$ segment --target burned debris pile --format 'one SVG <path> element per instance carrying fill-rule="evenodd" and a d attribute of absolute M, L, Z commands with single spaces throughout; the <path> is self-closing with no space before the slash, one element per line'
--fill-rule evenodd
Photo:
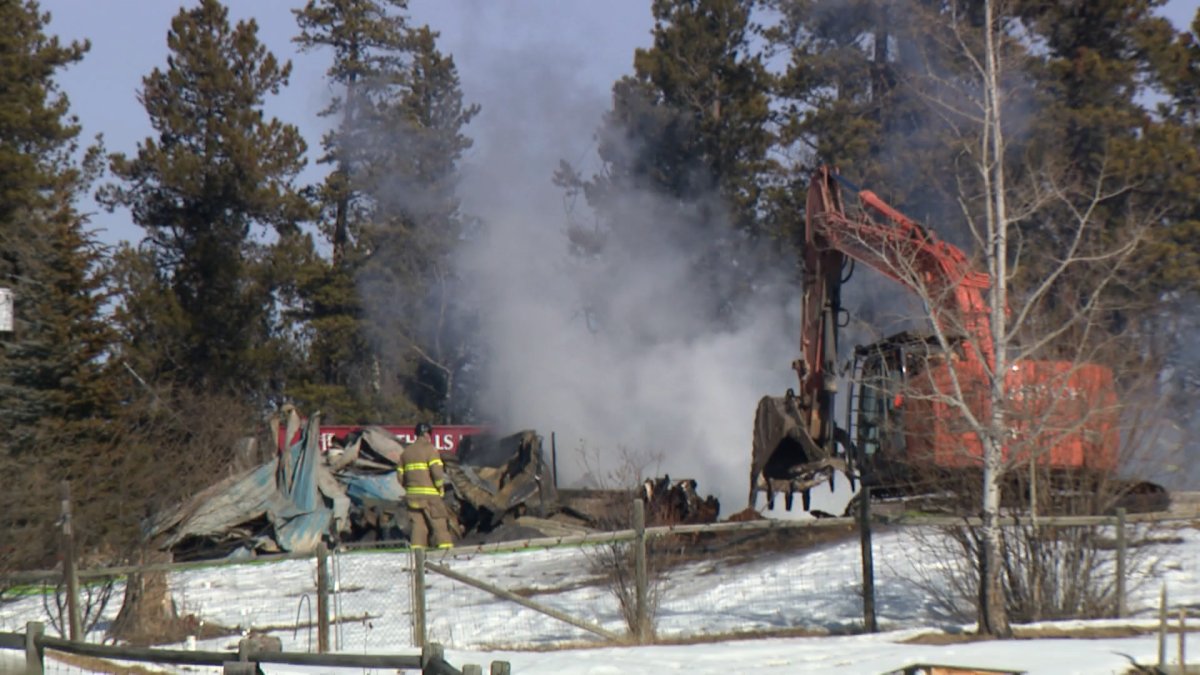
<path fill-rule="evenodd" d="M 151 522 L 148 533 L 159 549 L 169 551 L 175 560 L 183 560 L 315 550 L 320 541 L 404 541 L 410 526 L 403 491 L 394 473 L 405 445 L 385 427 L 361 427 L 321 448 L 319 414 L 302 423 L 296 412 L 291 410 L 281 439 L 290 439 L 272 458 L 220 481 Z M 694 480 L 672 481 L 667 477 L 648 481 L 638 490 L 557 490 L 537 432 L 527 430 L 504 436 L 481 433 L 464 437 L 453 452 L 442 452 L 447 478 L 446 502 L 456 519 L 456 535 L 462 544 L 579 534 L 587 531 L 628 527 L 629 505 L 634 497 L 647 502 L 647 525 L 714 522 L 720 510 L 714 497 L 700 498 Z"/>
<path fill-rule="evenodd" d="M 644 480 L 641 497 L 646 503 L 646 517 L 648 525 L 699 524 L 717 522 L 719 515 L 720 506 L 717 499 L 711 495 L 702 499 L 696 491 L 698 484 L 694 479 L 685 479 L 672 482 L 668 475 L 661 478 Z"/>

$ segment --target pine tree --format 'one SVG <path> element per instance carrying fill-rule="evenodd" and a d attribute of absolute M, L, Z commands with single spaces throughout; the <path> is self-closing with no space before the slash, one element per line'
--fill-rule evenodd
<path fill-rule="evenodd" d="M 297 314 L 310 328 L 313 335 L 308 353 L 309 376 L 288 391 L 302 407 L 319 408 L 332 418 L 365 422 L 379 421 L 385 413 L 378 408 L 380 383 L 376 353 L 367 340 L 366 322 L 355 279 L 356 271 L 362 260 L 360 233 L 373 207 L 362 186 L 362 178 L 373 162 L 374 146 L 367 136 L 365 119 L 394 95 L 402 62 L 407 28 L 404 0 L 310 0 L 302 9 L 294 10 L 301 32 L 294 40 L 305 52 L 328 47 L 333 53 L 333 62 L 326 73 L 331 83 L 344 89 L 321 114 L 336 119 L 336 126 L 322 137 L 323 154 L 317 162 L 332 165 L 332 171 L 316 192 L 321 214 L 317 225 L 332 248 L 332 260 L 313 259 L 302 269 L 297 290 L 300 302 Z"/>
<path fill-rule="evenodd" d="M 374 0 L 314 0 L 296 13 L 302 31 L 296 41 L 306 50 L 325 46 L 334 50 L 329 78 L 345 90 L 322 114 L 335 117 L 338 125 L 323 138 L 323 161 L 334 169 L 319 191 L 323 210 L 322 229 L 334 251 L 330 263 L 313 262 L 302 285 L 303 314 L 313 327 L 314 337 L 309 354 L 318 369 L 312 381 L 293 391 L 299 398 L 336 404 L 335 413 L 369 419 L 406 419 L 431 412 L 443 420 L 451 416 L 454 378 L 461 365 L 462 344 L 446 320 L 457 315 L 449 253 L 461 234 L 461 216 L 454 192 L 459 158 L 470 143 L 461 130 L 479 110 L 464 103 L 453 60 L 437 52 L 435 32 L 408 26 L 403 2 L 378 2 Z"/>
<path fill-rule="evenodd" d="M 65 420 L 89 420 L 106 406 L 100 358 L 111 338 L 100 317 L 103 301 L 95 271 L 101 251 L 72 202 L 95 178 L 95 150 L 80 166 L 75 159 L 79 126 L 68 112 L 69 104 L 53 79 L 58 71 L 81 59 L 89 46 L 77 43 L 65 45 L 44 33 L 48 17 L 40 12 L 35 1 L 0 5 L 7 30 L 0 40 L 5 57 L 0 75 L 6 94 L 0 98 L 0 231 L 3 242 L 0 264 L 3 286 L 12 290 L 15 297 L 15 334 L 5 336 L 0 378 L 1 417 L 5 422 L 10 450 L 18 451 L 34 439 L 36 428 Z"/>
<path fill-rule="evenodd" d="M 92 148 L 79 162 L 79 126 L 55 80 L 61 70 L 82 59 L 89 46 L 85 43 L 64 44 L 46 32 L 49 19 L 34 1 L 0 3 L 0 91 L 0 260 L 0 287 L 11 290 L 15 299 L 14 332 L 0 336 L 0 418 L 7 432 L 0 446 L 0 470 L 23 477 L 0 495 L 0 540 L 22 544 L 0 548 L 0 566 L 46 563 L 53 546 L 45 537 L 20 530 L 44 531 L 52 522 L 58 481 L 80 479 L 88 466 L 81 459 L 105 439 L 107 419 L 117 404 L 103 358 L 114 338 L 102 318 L 103 295 L 98 270 L 102 249 L 86 227 L 86 219 L 72 205 L 96 177 L 99 148 Z"/>
<path fill-rule="evenodd" d="M 613 102 L 596 137 L 603 170 L 586 180 L 565 163 L 556 176 L 557 183 L 574 193 L 582 193 L 597 217 L 598 227 L 574 226 L 569 232 L 573 249 L 593 259 L 602 253 L 615 261 L 666 245 L 677 247 L 693 268 L 691 288 L 701 288 L 711 299 L 699 322 L 732 324 L 739 302 L 750 294 L 757 266 L 750 251 L 765 233 L 761 215 L 763 180 L 769 166 L 767 75 L 759 57 L 752 53 L 751 1 L 739 0 L 654 0 L 653 46 L 634 53 L 634 74 L 621 79 L 613 86 Z M 590 313 L 604 323 L 605 299 L 584 300 Z M 680 327 L 685 333 L 697 327 Z"/>
<path fill-rule="evenodd" d="M 144 78 L 140 98 L 158 135 L 140 142 L 136 156 L 112 155 L 111 170 L 124 183 L 106 186 L 99 195 L 109 207 L 130 207 L 135 222 L 144 228 L 155 265 L 158 286 L 149 292 L 169 293 L 178 305 L 181 344 L 170 346 L 174 359 L 153 363 L 147 376 L 175 378 L 194 387 L 236 390 L 250 396 L 278 396 L 278 391 L 262 391 L 280 378 L 280 364 L 268 358 L 281 350 L 271 342 L 281 339 L 277 313 L 278 288 L 271 287 L 269 266 L 280 264 L 262 236 L 269 230 L 283 240 L 297 235 L 296 224 L 309 217 L 309 206 L 296 191 L 292 182 L 304 163 L 305 144 L 295 127 L 263 116 L 263 99 L 286 85 L 291 63 L 280 64 L 257 39 L 257 26 L 252 19 L 230 26 L 227 10 L 218 0 L 204 0 L 194 9 L 181 11 L 173 20 L 168 36 L 168 65 Z"/>
<path fill-rule="evenodd" d="M 436 44 L 438 34 L 424 26 L 408 32 L 409 62 L 404 70 L 404 93 L 389 107 L 380 110 L 374 131 L 388 140 L 389 155 L 371 169 L 367 188 L 378 208 L 363 236 L 367 255 L 360 277 L 364 300 L 375 308 L 372 324 L 374 343 L 380 345 L 382 356 L 400 368 L 412 368 L 404 386 L 409 399 L 441 421 L 462 421 L 471 407 L 458 378 L 473 356 L 475 335 L 452 257 L 456 247 L 466 234 L 465 221 L 456 192 L 462 155 L 473 143 L 463 132 L 480 107 L 465 103 L 453 57 L 442 54 Z"/>
<path fill-rule="evenodd" d="M 967 247 L 971 243 L 962 226 L 956 194 L 955 162 L 962 131 L 946 121 L 947 112 L 931 102 L 946 92 L 934 83 L 952 87 L 964 76 L 965 65 L 956 53 L 953 37 L 946 34 L 938 3 L 916 0 L 770 0 L 766 4 L 778 19 L 764 31 L 772 51 L 788 56 L 787 66 L 772 84 L 779 99 L 779 142 L 774 154 L 786 158 L 770 201 L 775 227 L 795 240 L 802 227 L 804 195 L 811 170 L 820 165 L 833 165 L 857 184 L 877 192 L 895 206 L 935 225 L 942 236 Z"/>
<path fill-rule="evenodd" d="M 1046 53 L 1032 70 L 1041 88 L 1049 92 L 1031 133 L 1031 148 L 1046 154 L 1070 157 L 1075 172 L 1091 179 L 1102 176 L 1105 186 L 1133 186 L 1105 202 L 1103 217 L 1116 229 L 1138 211 L 1159 210 L 1167 227 L 1156 228 L 1137 272 L 1126 283 L 1144 293 L 1142 300 L 1154 305 L 1162 293 L 1178 290 L 1177 281 L 1193 285 L 1200 278 L 1177 263 L 1195 259 L 1200 248 L 1179 235 L 1194 229 L 1196 176 L 1200 169 L 1195 119 L 1188 120 L 1188 102 L 1200 81 L 1200 55 L 1187 48 L 1193 38 L 1176 32 L 1167 19 L 1154 14 L 1155 0 L 1105 0 L 1051 5 L 1032 2 L 1019 3 L 1015 12 L 1046 44 Z M 1054 215 L 1028 224 L 1031 234 L 1053 232 Z M 1157 111 L 1148 104 L 1150 97 L 1167 98 Z"/>

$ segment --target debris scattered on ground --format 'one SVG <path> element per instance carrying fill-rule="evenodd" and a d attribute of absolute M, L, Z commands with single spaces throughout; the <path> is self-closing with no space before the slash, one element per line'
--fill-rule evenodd
<path fill-rule="evenodd" d="M 269 461 L 246 469 L 211 486 L 178 507 L 161 515 L 149 526 L 153 540 L 179 560 L 314 550 L 323 537 L 347 541 L 402 540 L 410 526 L 403 491 L 394 473 L 405 445 L 382 426 L 367 426 L 335 440 L 327 452 L 320 452 L 319 414 L 302 423 L 296 410 L 288 409 L 284 438 L 296 440 Z M 541 437 L 531 429 L 504 436 L 481 434 L 465 437 L 454 453 L 443 453 L 448 481 L 447 502 L 457 519 L 457 531 L 464 543 L 483 543 L 515 539 L 574 535 L 596 530 L 629 527 L 631 501 L 638 497 L 646 502 L 647 525 L 716 522 L 720 508 L 714 496 L 700 497 L 695 480 L 649 479 L 637 490 L 557 490 L 543 453 Z"/>

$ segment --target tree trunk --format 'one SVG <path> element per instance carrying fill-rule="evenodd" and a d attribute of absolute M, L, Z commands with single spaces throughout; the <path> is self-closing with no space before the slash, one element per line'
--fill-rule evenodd
<path fill-rule="evenodd" d="M 1000 475 L 1002 459 L 999 444 L 992 438 L 985 444 L 982 527 L 979 555 L 980 574 L 979 581 L 979 605 L 978 630 L 980 634 L 1004 637 L 1011 637 L 1002 573 L 1002 560 L 1003 546 L 1001 529 L 999 524 L 1000 510 Z"/>
<path fill-rule="evenodd" d="M 169 591 L 166 571 L 160 570 L 130 574 L 127 582 L 123 604 L 108 633 L 109 637 L 137 645 L 147 645 L 155 643 L 160 637 L 170 633 L 178 622 L 178 615 Z M 143 549 L 139 554 L 139 564 L 145 565 L 171 562 L 171 554 L 155 550 Z"/>
<path fill-rule="evenodd" d="M 979 633 L 1009 638 L 1011 634 L 1001 572 L 1002 534 L 999 523 L 1005 441 L 1008 437 L 1006 376 L 1008 371 L 1007 354 L 1007 294 L 1008 272 L 1006 176 L 1004 166 L 1005 144 L 1001 122 L 1002 114 L 998 72 L 1001 67 L 996 34 L 997 28 L 993 3 L 989 0 L 985 4 L 985 70 L 984 74 L 985 124 L 983 131 L 983 170 L 989 205 L 987 221 L 989 239 L 988 264 L 992 285 L 989 294 L 992 356 L 987 435 L 983 440 L 983 469 L 982 538 L 980 554 L 980 584 Z"/>

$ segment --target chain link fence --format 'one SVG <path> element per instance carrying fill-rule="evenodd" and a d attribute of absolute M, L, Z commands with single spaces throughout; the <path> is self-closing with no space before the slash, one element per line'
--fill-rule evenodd
<path fill-rule="evenodd" d="M 409 549 L 359 549 L 335 551 L 330 558 L 331 593 L 330 598 L 330 620 L 331 646 L 334 651 L 370 653 L 418 646 L 413 639 L 413 584 L 412 577 L 413 557 Z"/>

